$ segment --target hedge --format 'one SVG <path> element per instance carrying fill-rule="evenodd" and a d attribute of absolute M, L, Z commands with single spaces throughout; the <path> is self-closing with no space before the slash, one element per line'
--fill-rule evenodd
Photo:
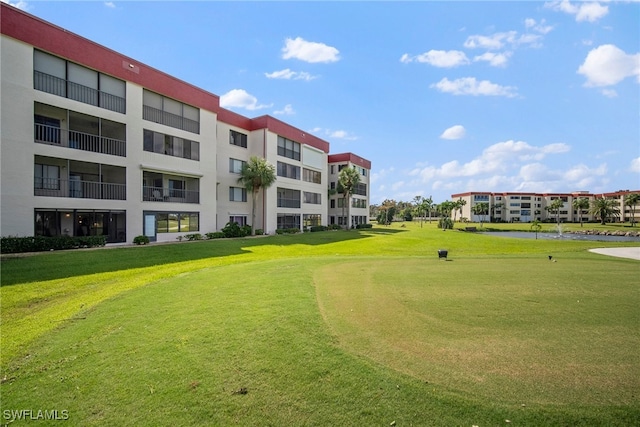
<path fill-rule="evenodd" d="M 106 245 L 106 236 L 78 236 L 74 237 L 70 236 L 45 237 L 41 236 L 29 237 L 14 237 L 10 236 L 0 238 L 0 252 L 4 254 L 13 253 L 36 252 L 82 248 L 100 247 Z"/>

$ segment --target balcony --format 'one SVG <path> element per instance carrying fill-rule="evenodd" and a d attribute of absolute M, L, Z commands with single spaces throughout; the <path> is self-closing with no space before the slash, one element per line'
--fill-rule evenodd
<path fill-rule="evenodd" d="M 34 88 L 38 90 L 53 94 L 103 108 L 123 114 L 126 112 L 126 99 L 115 95 L 92 88 L 75 83 L 40 71 L 34 70 Z"/>
<path fill-rule="evenodd" d="M 36 156 L 34 166 L 34 196 L 112 200 L 126 200 L 126 168 L 118 166 L 76 161 L 73 160 L 40 156 Z"/>
<path fill-rule="evenodd" d="M 122 140 L 77 131 L 62 129 L 59 127 L 35 123 L 34 133 L 36 143 L 40 143 L 65 147 L 86 151 L 119 156 L 126 157 L 126 142 Z"/>
<path fill-rule="evenodd" d="M 167 202 L 174 203 L 191 203 L 195 204 L 199 203 L 199 191 L 191 190 L 184 190 L 165 187 L 166 188 L 161 187 L 143 186 L 143 201 Z"/>
<path fill-rule="evenodd" d="M 143 201 L 175 203 L 182 203 L 199 204 L 199 179 L 197 178 L 174 175 L 148 171 L 143 171 Z"/>
<path fill-rule="evenodd" d="M 126 200 L 126 184 L 120 184 L 104 182 L 87 181 L 76 179 L 66 179 L 44 178 L 37 177 L 34 182 L 34 196 L 62 197 L 110 200 Z"/>
<path fill-rule="evenodd" d="M 199 132 L 199 122 L 191 119 L 152 107 L 147 105 L 143 105 L 143 119 L 190 132 L 198 134 Z"/>

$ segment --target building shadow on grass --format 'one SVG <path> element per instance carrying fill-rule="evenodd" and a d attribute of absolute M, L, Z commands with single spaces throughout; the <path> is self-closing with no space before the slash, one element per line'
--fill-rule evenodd
<path fill-rule="evenodd" d="M 252 248 L 267 245 L 275 246 L 298 245 L 316 246 L 370 238 L 380 235 L 390 235 L 404 232 L 404 230 L 381 228 L 356 230 L 342 230 L 307 233 L 263 236 L 229 239 L 220 239 L 189 242 L 159 243 L 142 246 L 107 246 L 103 248 L 70 250 L 32 254 L 28 256 L 2 257 L 0 286 L 8 286 L 18 284 L 66 278 L 76 276 L 147 267 L 158 265 L 234 255 L 249 254 L 253 252 Z"/>

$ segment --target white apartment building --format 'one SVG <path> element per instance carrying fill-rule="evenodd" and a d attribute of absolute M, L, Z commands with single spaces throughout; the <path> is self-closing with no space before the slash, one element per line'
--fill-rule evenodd
<path fill-rule="evenodd" d="M 329 155 L 329 171 L 330 189 L 336 191 L 330 196 L 329 205 L 329 224 L 348 225 L 354 229 L 357 225 L 368 223 L 369 209 L 369 198 L 371 162 L 352 153 L 343 153 L 341 154 Z M 346 167 L 355 167 L 359 174 L 360 181 L 350 198 L 350 202 L 345 200 L 338 184 L 338 179 L 340 171 Z"/>
<path fill-rule="evenodd" d="M 131 242 L 134 236 L 144 234 L 156 241 L 173 241 L 180 235 L 218 231 L 232 220 L 242 225 L 251 223 L 251 196 L 238 182 L 240 167 L 252 156 L 263 157 L 277 168 L 277 181 L 259 197 L 254 228 L 273 234 L 277 229 L 329 224 L 336 214 L 330 214 L 329 187 L 329 143 L 270 116 L 248 118 L 220 107 L 219 97 L 8 5 L 0 2 L 1 103 L 0 108 L 1 174 L 1 202 L 0 233 L 4 236 L 106 235 L 108 242 Z M 358 206 L 351 210 L 355 223 L 367 220 L 368 192 L 369 161 L 349 153 L 337 156 L 335 161 L 363 168 L 365 190 L 356 195 Z"/>
<path fill-rule="evenodd" d="M 486 222 L 530 222 L 536 219 L 540 221 L 581 222 L 595 221 L 594 216 L 586 209 L 578 211 L 572 206 L 576 199 L 586 198 L 590 204 L 596 198 L 607 198 L 616 200 L 621 215 L 614 220 L 621 222 L 631 221 L 633 209 L 625 204 L 628 196 L 632 194 L 640 194 L 640 190 L 631 191 L 626 190 L 616 192 L 597 194 L 592 194 L 586 191 L 581 191 L 569 193 L 537 193 L 505 192 L 469 192 L 450 195 L 453 201 L 462 200 L 466 202 L 462 208 L 462 213 L 458 212 L 458 217 L 468 218 L 472 222 L 478 222 L 482 220 Z M 485 215 L 474 214 L 474 206 L 480 203 L 488 203 L 489 208 Z M 552 203 L 559 198 L 564 203 L 558 212 L 549 209 Z M 635 220 L 640 222 L 640 205 L 635 211 Z"/>

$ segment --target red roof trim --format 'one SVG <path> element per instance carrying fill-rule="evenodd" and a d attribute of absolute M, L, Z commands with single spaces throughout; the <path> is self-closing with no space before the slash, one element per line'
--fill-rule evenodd
<path fill-rule="evenodd" d="M 329 163 L 348 162 L 359 166 L 370 171 L 371 167 L 371 161 L 368 160 L 349 152 L 346 153 L 341 153 L 329 155 L 328 160 Z"/>

